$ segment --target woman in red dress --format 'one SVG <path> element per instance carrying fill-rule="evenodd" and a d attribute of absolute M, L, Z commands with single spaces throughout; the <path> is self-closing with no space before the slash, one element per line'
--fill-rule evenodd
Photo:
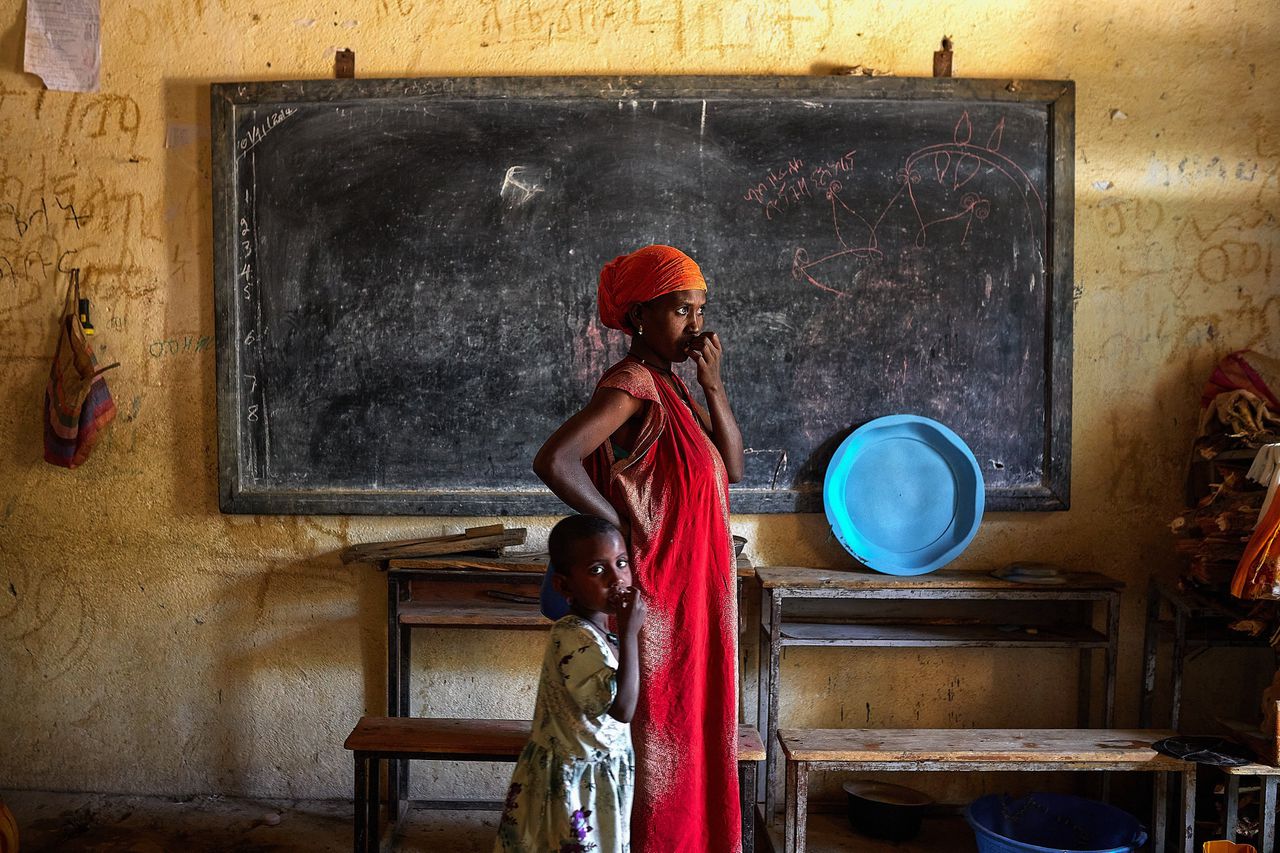
<path fill-rule="evenodd" d="M 703 330 L 707 285 L 695 261 L 668 246 L 649 246 L 611 261 L 601 272 L 598 291 L 600 322 L 633 338 L 628 356 L 605 372 L 588 404 L 552 434 L 536 457 L 533 470 L 570 508 L 615 522 L 629 539 L 635 581 L 649 604 L 649 617 L 641 633 L 641 693 L 633 724 L 637 769 L 632 824 L 632 853 L 735 853 L 741 845 L 736 759 L 736 607 L 734 559 L 729 526 L 728 483 L 740 480 L 743 466 L 742 440 L 719 374 L 723 347 L 715 334 Z M 671 366 L 692 359 L 708 408 L 698 405 Z"/>

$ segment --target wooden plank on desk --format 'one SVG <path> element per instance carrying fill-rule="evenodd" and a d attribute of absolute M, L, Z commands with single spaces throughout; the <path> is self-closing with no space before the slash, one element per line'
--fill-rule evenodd
<path fill-rule="evenodd" d="M 1218 619 L 1225 623 L 1233 622 L 1247 617 L 1250 608 L 1242 602 L 1216 599 L 1194 588 L 1181 588 L 1178 582 L 1171 582 L 1164 579 L 1156 579 L 1155 584 L 1167 601 L 1174 607 L 1185 612 L 1192 619 Z"/>
<path fill-rule="evenodd" d="M 783 645 L 840 645 L 870 647 L 1016 647 L 1105 648 L 1108 640 L 1102 633 L 1081 625 L 999 626 L 991 624 L 955 623 L 951 624 L 835 623 L 806 623 L 784 622 L 780 628 Z"/>
<path fill-rule="evenodd" d="M 1256 763 L 1250 763 L 1245 765 L 1233 766 L 1223 766 L 1216 768 L 1228 775 L 1249 776 L 1280 776 L 1280 767 Z"/>
<path fill-rule="evenodd" d="M 1123 582 L 1092 572 L 1073 572 L 1065 574 L 1066 584 L 1044 585 L 1021 583 L 994 577 L 985 571 L 942 570 L 922 575 L 910 576 L 895 576 L 864 570 L 847 570 L 798 567 L 757 567 L 756 572 L 764 588 L 819 589 L 827 588 L 852 590 L 871 589 L 903 589 L 1016 590 L 1042 592 L 1094 590 L 1116 590 L 1124 588 Z"/>
<path fill-rule="evenodd" d="M 422 538 L 364 543 L 348 547 L 341 552 L 342 562 L 386 560 L 393 558 L 423 557 L 437 555 L 497 549 L 509 546 L 517 546 L 525 544 L 527 532 L 522 528 L 507 529 L 498 524 L 483 527 L 469 528 L 465 533 Z"/>
<path fill-rule="evenodd" d="M 495 600 L 493 604 L 434 602 L 429 603 L 409 602 L 402 604 L 399 609 L 399 623 L 406 626 L 433 627 L 549 628 L 553 623 L 542 615 L 536 605 L 515 603 Z"/>
<path fill-rule="evenodd" d="M 1041 763 L 1056 762 L 1083 762 L 1113 763 L 1152 769 L 1182 770 L 1185 763 L 1151 749 L 1151 743 L 1174 735 L 1174 731 L 1139 729 L 781 729 L 779 738 L 788 759 L 801 761 L 901 762 L 981 762 L 985 761 Z"/>
<path fill-rule="evenodd" d="M 531 735 L 531 722 L 526 720 L 464 719 L 366 716 L 362 718 L 344 743 L 344 749 L 374 752 L 420 752 L 428 754 L 468 754 L 507 755 L 513 759 L 519 755 Z M 758 732 L 753 727 L 742 725 L 738 729 L 738 753 L 740 761 L 762 761 L 766 755 Z"/>
<path fill-rule="evenodd" d="M 764 761 L 766 757 L 765 749 L 760 734 L 756 728 L 743 724 L 738 725 L 738 737 L 737 752 L 739 761 Z"/>
<path fill-rule="evenodd" d="M 408 581 L 408 599 L 420 603 L 433 603 L 438 605 L 489 606 L 503 601 L 512 602 L 512 596 L 522 597 L 527 600 L 518 603 L 537 608 L 541 589 L 541 577 L 512 573 L 483 573 L 482 580 L 476 582 L 474 574 L 459 572 L 443 572 L 441 579 L 422 580 L 414 579 Z M 465 578 L 458 581 L 455 577 Z"/>
<path fill-rule="evenodd" d="M 1270 730 L 1264 730 L 1261 726 L 1228 719 L 1214 717 L 1215 721 L 1224 727 L 1230 735 L 1243 744 L 1263 762 L 1280 765 L 1280 701 L 1276 701 L 1272 714 L 1275 715 Z"/>
<path fill-rule="evenodd" d="M 531 722 L 523 720 L 414 718 L 410 717 L 362 717 L 343 745 L 345 749 L 370 752 L 419 753 L 439 755 L 455 754 L 462 755 L 481 754 L 517 758 L 530 736 Z"/>
<path fill-rule="evenodd" d="M 390 560 L 388 564 L 390 569 L 475 569 L 491 571 L 538 573 L 546 572 L 547 558 L 545 553 L 492 558 L 470 557 L 464 555 L 414 558 L 399 558 Z"/>

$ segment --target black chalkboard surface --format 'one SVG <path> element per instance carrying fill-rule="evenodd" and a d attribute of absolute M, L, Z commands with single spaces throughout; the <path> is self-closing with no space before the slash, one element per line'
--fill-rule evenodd
<path fill-rule="evenodd" d="M 614 256 L 653 242 L 677 245 L 699 261 L 709 281 L 709 323 L 726 343 L 725 378 L 748 447 L 745 479 L 732 490 L 736 512 L 821 511 L 821 478 L 834 448 L 855 427 L 878 416 L 910 412 L 941 420 L 967 441 L 983 467 L 989 510 L 1060 509 L 1069 505 L 1074 90 L 1071 82 L 858 78 L 670 78 L 581 78 L 349 80 L 214 85 L 212 93 L 221 507 L 224 511 L 268 513 L 489 514 L 563 511 L 530 471 L 533 454 L 550 432 L 588 399 L 600 373 L 625 353 L 626 339 L 599 326 L 594 306 L 598 269 Z"/>

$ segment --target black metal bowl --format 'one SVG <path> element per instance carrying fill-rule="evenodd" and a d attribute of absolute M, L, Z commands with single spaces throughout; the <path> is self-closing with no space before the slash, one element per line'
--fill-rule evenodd
<path fill-rule="evenodd" d="M 934 802 L 927 794 L 907 787 L 867 780 L 847 782 L 842 786 L 847 795 L 848 815 L 851 827 L 857 832 L 872 838 L 894 841 L 905 841 L 915 837 L 919 832 L 924 811 Z"/>

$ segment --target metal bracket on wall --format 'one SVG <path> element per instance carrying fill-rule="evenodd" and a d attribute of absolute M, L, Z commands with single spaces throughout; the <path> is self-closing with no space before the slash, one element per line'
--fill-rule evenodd
<path fill-rule="evenodd" d="M 950 36 L 943 36 L 941 43 L 941 49 L 934 52 L 933 57 L 933 77 L 952 77 L 952 42 Z"/>
<path fill-rule="evenodd" d="M 355 70 L 355 54 L 353 50 L 347 49 L 341 49 L 336 52 L 334 70 L 335 78 L 342 79 L 349 79 L 354 78 Z"/>

